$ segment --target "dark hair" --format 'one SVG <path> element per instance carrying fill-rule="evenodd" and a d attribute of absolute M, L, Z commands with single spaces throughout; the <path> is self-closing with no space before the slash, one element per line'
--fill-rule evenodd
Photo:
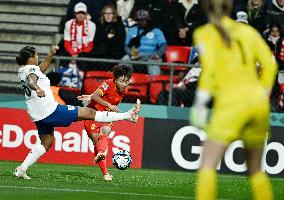
<path fill-rule="evenodd" d="M 274 22 L 270 24 L 269 27 L 269 33 L 273 27 L 277 27 L 279 29 L 280 33 L 282 32 L 281 25 L 279 23 L 275 22 Z"/>
<path fill-rule="evenodd" d="M 48 77 L 50 81 L 50 85 L 53 86 L 58 86 L 58 85 L 60 82 L 62 77 L 60 73 L 56 72 L 49 72 L 46 76 Z"/>
<path fill-rule="evenodd" d="M 117 79 L 122 76 L 125 76 L 130 79 L 132 74 L 132 67 L 126 64 L 120 64 L 116 66 L 113 69 L 113 74 L 115 79 Z"/>
<path fill-rule="evenodd" d="M 18 64 L 18 65 L 22 66 L 20 65 L 26 65 L 29 58 L 34 56 L 36 52 L 36 49 L 34 47 L 28 46 L 24 46 L 26 47 L 23 47 L 20 51 L 18 56 L 16 56 L 16 60 Z"/>
<path fill-rule="evenodd" d="M 135 15 L 135 20 L 151 20 L 150 12 L 148 10 L 144 9 L 141 9 L 137 11 Z"/>

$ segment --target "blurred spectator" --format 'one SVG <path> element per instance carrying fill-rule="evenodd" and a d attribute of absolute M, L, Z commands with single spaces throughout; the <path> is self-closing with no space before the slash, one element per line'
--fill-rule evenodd
<path fill-rule="evenodd" d="M 61 80 L 61 74 L 56 72 L 51 72 L 46 75 L 49 79 L 50 81 L 51 89 L 53 93 L 56 102 L 57 102 L 62 105 L 67 105 L 65 104 L 77 106 L 82 106 L 82 102 L 77 99 L 78 94 L 70 90 L 61 88 L 59 85 L 59 84 Z"/>
<path fill-rule="evenodd" d="M 116 59 L 121 59 L 125 55 L 124 48 L 125 37 L 126 37 L 124 26 L 121 19 L 118 15 L 114 5 L 112 4 L 107 4 L 102 10 L 100 19 L 96 22 L 97 27 L 95 36 L 94 41 L 94 46 L 93 51 L 86 55 L 86 54 L 81 53 L 80 56 L 85 57 L 103 58 Z M 94 68 L 94 66 L 96 70 L 106 70 L 106 71 L 110 70 L 114 64 L 108 63 L 99 63 L 81 62 L 80 66 L 81 65 L 88 66 L 88 68 Z"/>
<path fill-rule="evenodd" d="M 251 26 L 252 26 L 259 31 L 257 32 L 263 33 L 263 32 L 266 28 L 266 24 L 265 22 L 267 9 L 267 5 L 266 0 L 248 0 L 247 6 L 245 11 L 248 13 L 248 21 Z"/>
<path fill-rule="evenodd" d="M 123 21 L 128 19 L 130 17 L 132 10 L 134 6 L 135 0 L 117 0 L 117 12 L 120 17 L 121 15 L 121 17 Z"/>
<path fill-rule="evenodd" d="M 175 45 L 177 40 L 177 30 L 174 29 L 174 24 L 172 18 L 172 13 L 171 8 L 172 10 L 172 5 L 171 1 L 167 0 L 135 0 L 134 8 L 132 9 L 137 10 L 143 9 L 145 10 L 149 10 L 152 21 L 153 28 L 154 27 L 161 29 L 164 34 L 165 37 L 168 44 L 169 45 Z"/>
<path fill-rule="evenodd" d="M 74 17 L 74 13 L 73 12 L 74 8 L 77 3 L 81 2 L 87 5 L 89 15 L 90 15 L 92 21 L 95 22 L 100 18 L 100 14 L 102 9 L 105 5 L 110 4 L 110 3 L 116 5 L 116 0 L 70 0 L 70 1 L 67 8 L 67 20 L 71 19 Z"/>
<path fill-rule="evenodd" d="M 96 26 L 93 22 L 88 19 L 87 18 L 87 8 L 85 4 L 80 2 L 75 5 L 74 10 L 75 14 L 75 18 L 72 19 L 66 22 L 64 32 L 64 50 L 59 54 L 62 55 L 76 57 L 81 53 L 85 55 L 89 53 L 93 50 L 93 46 L 94 46 L 93 40 L 96 30 Z"/>
<path fill-rule="evenodd" d="M 100 19 L 98 20 L 97 27 L 97 33 L 94 40 L 95 42 L 95 46 L 94 51 L 99 50 L 101 47 L 104 52 L 102 52 L 102 56 L 106 58 L 116 59 L 120 59 L 125 55 L 124 48 L 125 37 L 126 37 L 124 26 L 123 24 L 120 15 L 119 17 L 115 8 L 113 4 L 107 4 L 102 10 Z"/>
<path fill-rule="evenodd" d="M 167 45 L 163 32 L 159 29 L 152 26 L 151 22 L 150 13 L 146 10 L 142 9 L 137 11 L 135 19 L 138 23 L 138 25 L 130 28 L 126 36 L 125 46 L 124 47 L 127 54 L 122 58 L 125 60 L 131 60 L 152 61 L 162 61 L 162 57 L 166 49 Z M 147 65 L 147 72 L 152 75 L 160 74 L 161 70 L 159 65 Z M 140 69 L 136 69 L 134 66 L 134 71 L 141 72 Z"/>
<path fill-rule="evenodd" d="M 237 17 L 236 21 L 239 22 L 243 23 L 248 24 L 248 16 L 246 12 L 241 11 L 237 12 L 236 17 L 237 15 Z"/>
<path fill-rule="evenodd" d="M 284 0 L 272 0 L 272 4 L 269 4 L 268 6 L 266 18 L 267 27 L 270 27 L 271 24 L 276 23 L 280 25 L 281 26 L 282 34 L 284 30 Z"/>
<path fill-rule="evenodd" d="M 201 25 L 205 24 L 206 20 L 206 16 L 203 10 L 201 5 L 200 0 L 179 0 L 175 2 L 174 2 L 172 6 L 173 12 L 173 18 L 175 25 L 178 30 L 179 45 L 190 46 L 192 46 L 192 41 L 193 31 L 198 27 Z"/>
<path fill-rule="evenodd" d="M 240 11 L 242 11 L 246 8 L 248 1 L 249 0 L 233 0 L 233 5 L 231 17 L 234 19 L 236 19 L 236 13 Z"/>
<path fill-rule="evenodd" d="M 272 111 L 277 111 L 278 100 L 279 92 L 279 84 L 284 84 L 284 72 L 283 74 L 284 66 L 284 38 L 282 34 L 281 33 L 281 28 L 279 24 L 271 24 L 269 30 L 269 31 L 265 39 L 268 45 L 275 56 L 276 59 L 279 66 L 278 78 L 275 81 L 275 83 L 271 93 L 271 107 Z"/>
<path fill-rule="evenodd" d="M 265 38 L 266 41 L 276 58 L 277 61 L 279 65 L 279 70 L 284 70 L 284 38 L 282 33 L 281 28 L 279 24 L 275 23 L 276 24 L 271 24 L 268 34 Z M 284 83 L 284 79 L 282 82 Z"/>
<path fill-rule="evenodd" d="M 85 52 L 87 53 L 93 50 L 93 40 L 96 30 L 96 25 L 92 22 L 86 18 L 87 14 L 87 8 L 85 4 L 80 2 L 74 7 L 75 17 L 75 18 L 70 20 L 66 22 L 65 26 L 64 35 L 64 46 L 65 50 L 70 54 L 68 55 L 74 56 L 78 55 L 81 52 Z"/>

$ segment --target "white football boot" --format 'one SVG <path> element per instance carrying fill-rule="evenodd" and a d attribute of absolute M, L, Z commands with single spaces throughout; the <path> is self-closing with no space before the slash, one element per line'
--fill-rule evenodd
<path fill-rule="evenodd" d="M 23 179 L 28 180 L 32 179 L 28 176 L 27 176 L 26 172 L 19 166 L 15 169 L 15 172 L 13 174 L 17 177 Z"/>
<path fill-rule="evenodd" d="M 130 119 L 129 117 L 128 121 L 135 123 L 138 121 L 138 116 L 139 118 L 138 113 L 140 112 L 141 108 L 141 103 L 140 99 L 137 99 L 136 104 L 133 108 L 128 111 L 129 115 L 130 113 Z"/>
<path fill-rule="evenodd" d="M 113 176 L 110 174 L 108 173 L 103 175 L 103 179 L 106 181 L 112 181 Z"/>

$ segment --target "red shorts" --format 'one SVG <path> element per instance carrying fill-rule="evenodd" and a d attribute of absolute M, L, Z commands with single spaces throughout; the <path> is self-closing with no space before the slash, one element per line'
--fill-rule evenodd
<path fill-rule="evenodd" d="M 106 125 L 112 127 L 113 127 L 113 123 L 108 123 L 96 122 L 92 120 L 84 120 L 84 123 L 85 129 L 88 135 L 91 135 L 93 133 L 100 133 L 100 129 L 101 127 Z"/>

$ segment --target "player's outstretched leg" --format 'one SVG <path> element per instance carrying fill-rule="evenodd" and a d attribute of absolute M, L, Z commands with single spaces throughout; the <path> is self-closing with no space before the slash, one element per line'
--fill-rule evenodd
<path fill-rule="evenodd" d="M 105 111 L 96 111 L 90 108 L 86 107 L 78 107 L 78 116 L 76 120 L 78 121 L 83 120 L 93 120 L 97 122 L 111 122 L 123 120 L 127 120 L 135 123 L 138 119 L 138 114 L 140 110 L 141 106 L 141 102 L 138 98 L 136 104 L 132 109 L 131 109 L 127 112 L 121 113 Z"/>

